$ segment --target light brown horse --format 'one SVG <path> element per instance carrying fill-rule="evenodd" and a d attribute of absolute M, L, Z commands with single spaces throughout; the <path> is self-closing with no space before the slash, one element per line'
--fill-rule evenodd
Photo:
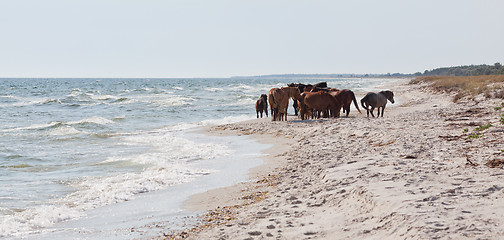
<path fill-rule="evenodd" d="M 272 121 L 276 121 L 278 117 L 278 107 L 273 95 L 274 95 L 273 93 L 280 89 L 277 88 L 271 88 L 268 94 L 268 99 L 271 111 Z"/>
<path fill-rule="evenodd" d="M 349 117 L 350 107 L 352 100 L 359 113 L 363 113 L 360 110 L 356 101 L 355 95 L 352 90 L 346 89 L 342 89 L 344 90 L 334 91 L 330 91 L 329 94 L 330 94 L 338 99 L 343 105 L 343 113 L 346 113 L 346 117 Z"/>
<path fill-rule="evenodd" d="M 371 113 L 372 117 L 375 117 L 373 113 L 374 109 L 377 108 L 378 115 L 377 115 L 379 118 L 380 114 L 380 107 L 382 108 L 381 117 L 383 117 L 383 113 L 386 105 L 387 103 L 387 99 L 392 103 L 394 103 L 394 95 L 392 91 L 386 90 L 387 91 L 382 91 L 378 93 L 369 92 L 365 97 L 361 99 L 361 106 L 367 110 L 367 117 L 369 117 L 369 113 Z M 368 109 L 368 106 L 372 107 L 370 108 L 372 109 Z"/>
<path fill-rule="evenodd" d="M 321 112 L 325 112 L 329 109 L 329 117 L 339 117 L 339 115 L 342 105 L 340 101 L 328 93 L 322 92 L 305 92 L 301 94 L 301 100 L 299 101 L 300 107 L 300 114 L 303 121 L 306 116 L 306 113 L 310 108 L 317 111 Z M 318 114 L 318 118 L 321 116 Z"/>
<path fill-rule="evenodd" d="M 276 90 L 272 92 L 273 99 L 277 107 L 278 111 L 278 117 L 273 119 L 282 121 L 283 120 L 287 121 L 287 112 L 289 100 L 291 98 L 298 100 L 301 98 L 299 90 L 297 87 L 283 87 L 280 89 Z"/>
<path fill-rule="evenodd" d="M 256 114 L 258 119 L 259 117 L 259 112 L 262 119 L 263 115 L 263 110 L 266 115 L 267 118 L 268 116 L 268 110 L 267 95 L 265 94 L 261 94 L 260 98 L 256 101 L 256 106 L 255 104 L 256 110 Z"/>

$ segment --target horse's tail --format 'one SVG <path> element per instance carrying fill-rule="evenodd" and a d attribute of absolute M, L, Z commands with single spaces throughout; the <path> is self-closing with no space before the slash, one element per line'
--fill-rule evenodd
<path fill-rule="evenodd" d="M 369 110 L 365 104 L 364 104 L 367 100 L 368 96 L 366 95 L 365 97 L 361 99 L 361 104 L 364 109 Z"/>
<path fill-rule="evenodd" d="M 356 100 L 355 95 L 352 91 L 351 93 L 353 102 L 355 106 L 359 112 L 360 113 L 362 113 L 359 108 Z"/>

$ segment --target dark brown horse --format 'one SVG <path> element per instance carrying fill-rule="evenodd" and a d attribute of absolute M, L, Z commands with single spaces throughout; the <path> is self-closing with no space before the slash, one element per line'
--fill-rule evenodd
<path fill-rule="evenodd" d="M 290 87 L 296 87 L 298 88 L 300 93 L 307 92 L 311 92 L 314 87 L 318 88 L 322 88 L 327 89 L 327 82 L 319 82 L 314 85 L 310 84 L 294 83 L 286 84 Z M 293 108 L 296 116 L 298 116 L 299 107 L 298 105 L 298 101 L 295 100 L 293 104 Z"/>
<path fill-rule="evenodd" d="M 346 89 L 342 89 L 344 90 L 334 91 L 329 91 L 329 95 L 330 94 L 338 99 L 343 105 L 343 113 L 346 113 L 346 117 L 349 117 L 350 107 L 352 100 L 359 113 L 361 113 L 356 100 L 355 95 L 352 90 Z"/>
<path fill-rule="evenodd" d="M 372 117 L 375 117 L 373 113 L 375 107 L 376 109 L 377 107 L 378 116 L 379 118 L 380 114 L 380 107 L 382 108 L 381 115 L 383 118 L 383 113 L 386 105 L 387 103 L 387 98 L 393 105 L 394 101 L 394 95 L 392 91 L 391 91 L 385 90 L 387 91 L 382 91 L 378 93 L 369 92 L 365 97 L 361 99 L 361 106 L 367 110 L 367 117 L 369 117 L 369 113 L 371 113 Z M 372 109 L 368 109 L 368 106 L 372 107 L 370 108 Z"/>
<path fill-rule="evenodd" d="M 339 117 L 339 113 L 342 106 L 341 102 L 334 97 L 327 93 L 323 92 L 305 92 L 301 94 L 301 100 L 299 100 L 300 108 L 300 114 L 303 121 L 306 116 L 306 112 L 310 111 L 310 109 L 320 112 L 325 112 L 329 110 L 328 116 L 335 117 Z M 321 117 L 319 113 L 317 117 Z"/>
<path fill-rule="evenodd" d="M 256 106 L 255 104 L 256 110 L 256 114 L 258 119 L 259 117 L 259 112 L 262 119 L 263 115 L 263 110 L 266 115 L 267 118 L 268 116 L 268 110 L 267 95 L 265 94 L 261 94 L 260 98 L 256 101 Z"/>

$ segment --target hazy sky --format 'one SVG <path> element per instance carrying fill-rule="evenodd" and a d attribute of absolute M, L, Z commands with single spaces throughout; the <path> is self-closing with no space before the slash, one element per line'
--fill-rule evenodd
<path fill-rule="evenodd" d="M 229 0 L 180 1 L 170 0 L 0 0 L 0 77 L 220 77 L 290 73 L 412 73 L 445 66 L 504 63 L 504 0 L 372 0 L 321 1 L 315 0 L 295 1 L 255 0 L 251 1 Z"/>

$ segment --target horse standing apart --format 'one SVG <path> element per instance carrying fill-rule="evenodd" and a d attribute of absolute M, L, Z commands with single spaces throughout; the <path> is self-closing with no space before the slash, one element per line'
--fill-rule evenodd
<path fill-rule="evenodd" d="M 372 117 L 375 117 L 373 113 L 375 107 L 376 108 L 377 108 L 378 115 L 377 115 L 379 118 L 380 114 L 380 107 L 382 108 L 381 115 L 383 118 L 383 113 L 386 105 L 387 103 L 387 98 L 393 105 L 394 101 L 394 95 L 392 91 L 386 90 L 387 91 L 382 91 L 378 93 L 369 92 L 365 97 L 361 99 L 361 106 L 367 110 L 367 117 L 369 117 L 369 113 L 371 113 Z M 371 106 L 371 109 L 368 109 L 368 106 Z"/>
<path fill-rule="evenodd" d="M 268 116 L 268 110 L 267 95 L 265 94 L 261 94 L 260 98 L 256 102 L 256 106 L 255 104 L 256 110 L 256 114 L 258 119 L 259 117 L 259 112 L 262 119 L 263 115 L 263 110 L 266 115 L 267 118 Z"/>
<path fill-rule="evenodd" d="M 353 100 L 353 102 L 357 110 L 361 113 L 356 100 L 355 95 L 352 90 L 347 89 L 343 89 L 343 90 L 330 91 L 329 94 L 330 94 L 338 99 L 343 105 L 343 113 L 347 112 L 346 113 L 346 117 L 350 116 L 349 115 L 351 102 L 352 103 Z"/>

